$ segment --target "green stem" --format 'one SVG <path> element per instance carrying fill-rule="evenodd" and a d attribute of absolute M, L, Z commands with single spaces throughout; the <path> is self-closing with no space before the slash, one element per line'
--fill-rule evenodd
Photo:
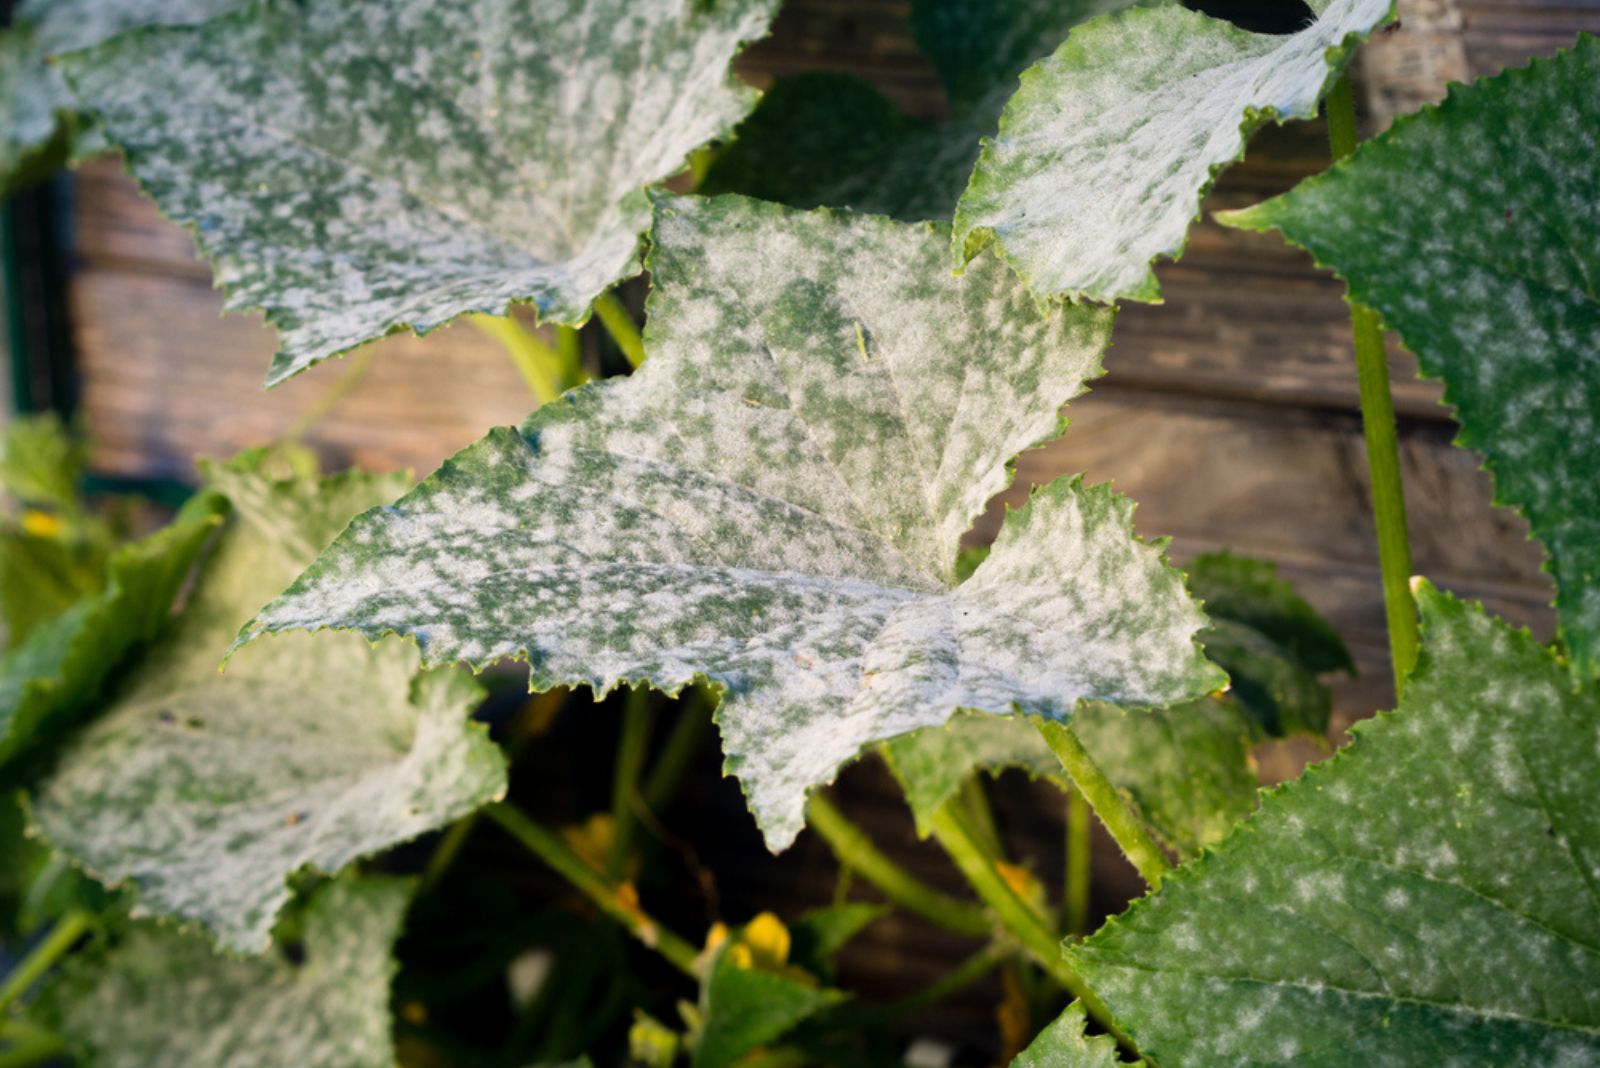
<path fill-rule="evenodd" d="M 1416 661 L 1419 645 L 1419 624 L 1409 585 L 1412 569 L 1394 411 L 1381 319 L 1373 309 L 1349 300 L 1363 425 L 1371 483 L 1371 496 L 1378 541 L 1382 583 L 1397 698 Z M 1351 82 L 1346 74 L 1327 97 L 1326 111 L 1332 158 L 1336 163 L 1354 152 L 1359 141 Z"/>
<path fill-rule="evenodd" d="M 1041 734 L 1072 779 L 1074 785 L 1148 885 L 1155 889 L 1172 866 L 1170 861 L 1150 836 L 1121 793 L 1105 776 L 1068 726 L 1041 720 L 1036 722 Z"/>
<path fill-rule="evenodd" d="M 948 801 L 936 811 L 932 820 L 933 834 L 1001 924 L 1042 967 L 1067 991 L 1083 1002 L 1090 1016 L 1121 1041 L 1128 1042 L 1116 1029 L 1108 1009 L 1062 954 L 1058 938 L 1039 915 L 1015 893 L 990 860 L 984 856 L 959 805 Z"/>
<path fill-rule="evenodd" d="M 611 883 L 568 849 L 559 836 L 542 826 L 510 803 L 502 801 L 487 805 L 482 812 L 528 848 L 603 911 L 648 947 L 655 950 L 687 976 L 697 979 L 696 960 L 698 953 L 688 942 L 650 918 L 634 903 L 622 897 Z"/>
<path fill-rule="evenodd" d="M 40 1032 L 16 1038 L 0 1051 L 0 1068 L 27 1068 L 55 1060 L 68 1050 L 64 1040 L 53 1034 Z M 9 1037 L 11 1033 L 8 1029 L 0 1038 Z"/>
<path fill-rule="evenodd" d="M 1070 789 L 1067 797 L 1066 844 L 1066 866 L 1064 890 L 1064 924 L 1067 935 L 1080 936 L 1087 934 L 1089 901 L 1092 875 L 1090 841 L 1090 807 L 1080 790 Z"/>
<path fill-rule="evenodd" d="M 616 754 L 612 794 L 612 837 L 607 856 L 607 876 L 614 881 L 622 876 L 632 843 L 634 825 L 636 821 L 635 802 L 639 795 L 639 780 L 651 728 L 652 708 L 649 691 L 642 687 L 630 690 L 625 703 L 621 735 Z"/>
<path fill-rule="evenodd" d="M 555 331 L 563 388 L 571 388 L 581 384 L 588 380 L 588 375 L 583 365 L 579 331 L 573 327 L 557 324 Z"/>
<path fill-rule="evenodd" d="M 509 316 L 491 316 L 484 313 L 467 316 L 468 321 L 479 330 L 500 343 L 521 375 L 538 404 L 542 405 L 556 399 L 563 392 L 559 369 L 563 363 L 561 354 Z"/>
<path fill-rule="evenodd" d="M 659 812 L 672 797 L 698 751 L 711 723 L 709 702 L 703 691 L 696 690 L 693 695 L 681 703 L 677 719 L 645 781 L 643 795 L 646 807 L 652 812 Z"/>
<path fill-rule="evenodd" d="M 477 813 L 473 812 L 459 819 L 443 835 L 424 869 L 421 878 L 421 885 L 424 890 L 436 886 L 456 859 L 477 822 Z"/>
<path fill-rule="evenodd" d="M 645 350 L 641 334 L 631 315 L 613 291 L 607 291 L 595 299 L 593 307 L 602 324 L 632 366 L 637 369 L 645 360 Z"/>
<path fill-rule="evenodd" d="M 12 971 L 0 986 L 0 1017 L 42 976 L 64 955 L 68 952 L 93 923 L 93 914 L 83 910 L 72 910 L 60 918 L 52 929 Z"/>
<path fill-rule="evenodd" d="M 984 947 L 957 967 L 921 989 L 897 1000 L 868 1011 L 874 1020 L 885 1022 L 916 1012 L 945 1000 L 981 979 L 1015 952 L 1015 948 L 1002 942 L 994 942 Z"/>
<path fill-rule="evenodd" d="M 294 420 L 282 435 L 282 441 L 289 443 L 298 442 L 307 432 L 329 415 L 361 384 L 372 364 L 376 348 L 369 345 L 358 351 L 350 357 L 350 362 L 341 376 Z"/>
<path fill-rule="evenodd" d="M 1005 860 L 1005 852 L 997 824 L 982 781 L 982 772 L 977 772 L 965 778 L 960 787 L 960 795 L 966 808 L 970 823 L 977 836 L 977 840 L 991 859 Z"/>
<path fill-rule="evenodd" d="M 993 925 L 981 908 L 930 888 L 879 851 L 867 836 L 820 793 L 810 799 L 807 810 L 808 823 L 828 844 L 841 865 L 849 868 L 875 886 L 893 902 L 941 927 L 963 935 L 986 936 L 992 933 Z"/>

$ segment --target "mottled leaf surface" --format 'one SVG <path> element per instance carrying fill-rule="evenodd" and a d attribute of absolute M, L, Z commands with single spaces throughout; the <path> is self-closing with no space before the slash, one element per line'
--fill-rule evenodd
<path fill-rule="evenodd" d="M 355 634 L 291 635 L 265 642 L 235 655 L 224 674 L 216 670 L 239 626 L 312 558 L 356 510 L 393 498 L 407 482 L 403 477 L 354 475 L 274 481 L 257 472 L 248 459 L 207 468 L 212 483 L 236 509 L 181 616 L 90 726 L 74 739 L 32 800 L 35 823 L 48 840 L 108 882 L 128 880 L 137 886 L 139 910 L 203 923 L 230 949 L 256 951 L 265 946 L 276 915 L 289 898 L 288 877 L 305 866 L 335 873 L 356 859 L 451 822 L 504 792 L 505 761 L 481 728 L 466 721 L 480 693 L 474 681 L 457 671 L 420 672 L 416 648 L 398 640 L 372 645 Z"/>
<path fill-rule="evenodd" d="M 135 27 L 161 25 L 178 25 L 202 21 L 238 6 L 242 0 L 33 0 L 18 5 L 12 26 L 0 32 L 0 194 L 47 175 L 65 161 L 71 149 L 76 100 L 58 71 L 47 63 L 48 57 L 97 44 Z"/>
<path fill-rule="evenodd" d="M 1161 1065 L 1280 1064 L 1381 1068 L 1442 1063 L 1460 1068 L 1600 1064 L 1600 691 L 1576 691 L 1564 664 L 1529 636 L 1423 584 L 1418 592 L 1424 627 L 1423 652 L 1399 710 L 1355 726 L 1352 745 L 1264 799 L 1258 812 L 1212 852 L 1169 876 L 1158 891 L 1066 954 L 1146 1055 Z"/>
<path fill-rule="evenodd" d="M 1119 1058 L 1116 1040 L 1107 1035 L 1086 1036 L 1087 1014 L 1081 1002 L 1073 1001 L 1059 1017 L 1036 1036 L 1032 1043 L 1011 1061 L 1010 1068 L 1142 1068 L 1144 1061 L 1124 1062 Z"/>
<path fill-rule="evenodd" d="M 192 502 L 171 525 L 146 539 L 114 551 L 109 560 L 105 587 L 53 618 L 31 628 L 26 639 L 0 659 L 0 765 L 9 765 L 0 781 L 15 778 L 18 755 L 40 748 L 94 711 L 96 697 L 130 650 L 155 638 L 167 622 L 170 607 L 213 530 L 220 504 L 215 497 L 201 497 Z"/>
<path fill-rule="evenodd" d="M 588 386 L 466 449 L 395 506 L 367 513 L 249 627 L 246 635 L 329 626 L 414 636 L 430 663 L 526 657 L 534 686 L 588 685 L 601 692 L 630 680 L 675 690 L 703 675 L 724 692 L 719 718 L 729 771 L 739 775 L 770 846 L 785 847 L 803 825 L 804 796 L 870 743 L 946 719 L 959 708 L 1063 717 L 1085 696 L 1143 705 L 1165 704 L 1221 684 L 1191 639 L 1203 621 L 1172 569 L 1130 532 L 1130 504 L 1108 489 L 1061 479 L 1009 517 L 990 557 L 958 588 L 952 582 L 960 539 L 990 497 L 1008 482 L 1007 461 L 1058 430 L 1058 409 L 1098 370 L 1111 312 L 1083 307 L 1043 313 L 998 260 L 986 259 L 958 279 L 942 257 L 943 231 L 864 216 L 803 213 L 735 198 L 660 200 L 652 256 L 648 362 L 631 378 Z"/>
<path fill-rule="evenodd" d="M 412 889 L 408 880 L 371 877 L 336 881 L 316 890 L 305 907 L 299 953 L 293 962 L 281 950 L 248 960 L 218 955 L 204 938 L 148 923 L 135 924 L 111 950 L 74 964 L 47 991 L 39 1016 L 67 1038 L 86 1068 L 141 1068 L 226 1065 L 230 1068 L 390 1068 L 395 1063 L 388 992 L 396 968 L 392 955 Z"/>
<path fill-rule="evenodd" d="M 1571 51 L 1452 92 L 1444 104 L 1398 122 L 1351 159 L 1281 197 L 1222 220 L 1251 229 L 1277 228 L 1347 280 L 1353 298 L 1378 310 L 1417 355 L 1425 374 L 1442 379 L 1462 429 L 1458 442 L 1482 452 L 1494 477 L 1498 502 L 1520 509 L 1548 551 L 1562 630 L 1578 670 L 1590 678 L 1600 671 L 1600 132 L 1600 41 L 1585 35 Z"/>
<path fill-rule="evenodd" d="M 376 6 L 356 0 L 309 0 L 305 3 L 259 5 L 196 29 L 129 35 L 67 61 L 66 76 L 126 153 L 132 171 L 169 216 L 192 227 L 229 294 L 228 308 L 262 308 L 281 335 L 269 385 L 323 359 L 404 327 L 424 333 L 466 312 L 504 314 L 512 301 L 530 301 L 552 322 L 582 323 L 596 294 L 637 269 L 638 234 L 650 223 L 643 187 L 678 170 L 689 151 L 735 124 L 755 98 L 729 81 L 727 66 L 741 44 L 763 34 L 777 0 L 403 0 Z"/>
<path fill-rule="evenodd" d="M 1159 300 L 1159 289 L 1150 265 L 1157 256 L 1177 257 L 1215 171 L 1241 155 L 1249 132 L 1269 119 L 1312 118 L 1322 94 L 1334 84 L 1359 40 L 1392 16 L 1393 0 L 1312 0 L 1315 22 L 1288 36 L 1256 34 L 1174 4 L 1107 15 L 1079 27 L 1055 53 L 1024 72 L 993 139 L 986 141 L 955 216 L 954 250 L 959 265 L 992 240 L 1039 297 Z"/>
<path fill-rule="evenodd" d="M 970 174 L 983 137 L 993 133 L 1020 71 L 1060 42 L 1072 26 L 1097 14 L 1129 6 L 1134 0 L 1030 0 L 998 4 L 984 0 L 919 0 L 911 7 L 911 21 L 918 41 L 945 85 L 952 113 L 947 122 L 927 123 L 908 117 L 875 87 L 849 74 L 813 71 L 778 81 L 736 131 L 734 143 L 718 155 L 700 188 L 707 193 L 738 193 L 801 207 L 830 206 L 884 214 L 907 221 L 949 219 Z"/>

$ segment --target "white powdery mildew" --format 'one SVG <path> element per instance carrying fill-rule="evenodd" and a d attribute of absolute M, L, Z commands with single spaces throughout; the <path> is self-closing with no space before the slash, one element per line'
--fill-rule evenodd
<path fill-rule="evenodd" d="M 45 994 L 44 1015 L 98 1068 L 147 1068 L 152 1065 L 227 1065 L 231 1068 L 391 1068 L 395 1064 L 388 996 L 395 968 L 392 953 L 412 891 L 409 881 L 385 878 L 343 879 L 318 889 L 307 904 L 303 929 L 303 960 L 294 964 L 278 954 L 243 960 L 217 954 L 203 938 L 149 925 L 135 925 L 108 954 L 70 963 L 65 976 Z"/>
<path fill-rule="evenodd" d="M 1402 120 L 1345 164 L 1273 201 L 1230 216 L 1228 223 L 1258 229 L 1276 227 L 1345 277 L 1355 298 L 1377 309 L 1417 355 L 1425 373 L 1441 378 L 1462 427 L 1461 443 L 1482 451 L 1494 476 L 1498 501 L 1521 509 L 1549 552 L 1562 628 L 1581 674 L 1600 674 L 1600 131 L 1600 41 L 1585 36 L 1571 51 L 1454 92 L 1442 106 Z"/>
<path fill-rule="evenodd" d="M 544 318 L 572 323 L 585 319 L 594 295 L 637 268 L 637 237 L 650 218 L 641 188 L 678 170 L 689 151 L 730 127 L 749 107 L 754 95 L 731 84 L 726 68 L 740 45 L 763 34 L 777 0 L 722 0 L 711 6 L 668 0 L 415 0 L 377 5 L 352 0 L 312 0 L 303 4 L 264 5 L 192 31 L 134 34 L 68 60 L 67 77 L 127 152 L 132 170 L 168 215 L 194 228 L 235 308 L 263 307 L 282 339 L 268 382 L 277 383 L 315 362 L 405 326 L 424 333 L 467 311 L 503 313 L 511 301 L 533 301 Z"/>
<path fill-rule="evenodd" d="M 1600 692 L 1574 692 L 1558 660 L 1531 638 L 1425 585 L 1418 594 L 1425 622 L 1424 652 L 1400 710 L 1358 727 L 1353 746 L 1274 795 L 1215 851 L 1164 882 L 1161 890 L 1068 954 L 1144 1051 L 1162 1064 L 1410 1065 L 1433 1062 L 1467 1068 L 1600 1062 Z M 1456 752 L 1450 744 L 1464 729 L 1483 741 Z"/>
<path fill-rule="evenodd" d="M 1292 36 L 1256 35 L 1174 4 L 1106 16 L 1078 27 L 1056 53 L 1024 72 L 1019 89 L 1005 109 L 997 136 L 986 143 L 955 216 L 954 249 L 959 265 L 991 238 L 1038 295 L 1158 300 L 1159 290 L 1149 264 L 1158 256 L 1178 256 L 1214 170 L 1241 155 L 1248 131 L 1267 118 L 1308 118 L 1348 57 L 1347 39 L 1363 37 L 1392 16 L 1393 0 L 1321 0 L 1316 21 Z"/>
<path fill-rule="evenodd" d="M 1131 534 L 1128 504 L 1105 489 L 1058 482 L 1009 523 L 989 561 L 961 587 L 952 578 L 960 534 L 1005 480 L 1008 459 L 1056 430 L 1059 409 L 1098 368 L 1111 313 L 1083 307 L 1044 315 L 1001 264 L 987 260 L 959 279 L 948 273 L 942 232 L 871 217 L 796 212 L 733 197 L 658 202 L 647 362 L 635 376 L 582 389 L 537 413 L 519 430 L 495 430 L 394 506 L 369 512 L 253 623 L 246 634 L 328 626 L 413 635 L 431 662 L 527 657 L 535 686 L 648 682 L 672 690 L 703 674 L 726 691 L 720 719 L 730 770 L 740 776 L 770 845 L 784 847 L 800 829 L 805 795 L 869 743 L 944 720 L 959 707 L 1066 717 L 1081 697 L 1160 705 L 1220 684 L 1191 639 L 1204 622 L 1175 573 Z"/>
<path fill-rule="evenodd" d="M 35 824 L 54 845 L 107 881 L 132 881 L 138 888 L 137 909 L 202 923 L 231 949 L 253 952 L 264 948 L 278 912 L 289 899 L 288 878 L 305 866 L 336 873 L 354 860 L 447 824 L 504 792 L 505 761 L 481 729 L 466 722 L 480 691 L 471 679 L 455 670 L 418 675 L 418 652 L 398 640 L 372 646 L 356 634 L 288 635 L 240 652 L 222 675 L 215 668 L 241 622 L 314 555 L 354 509 L 387 498 L 393 479 L 339 478 L 286 486 L 237 469 L 213 469 L 213 484 L 235 491 L 241 514 L 225 534 L 183 614 L 92 724 L 75 737 L 32 800 Z M 321 497 L 325 514 L 286 533 L 277 523 L 254 524 L 251 515 L 272 515 L 275 496 L 290 515 Z M 308 555 L 286 559 L 285 550 L 322 531 Z"/>

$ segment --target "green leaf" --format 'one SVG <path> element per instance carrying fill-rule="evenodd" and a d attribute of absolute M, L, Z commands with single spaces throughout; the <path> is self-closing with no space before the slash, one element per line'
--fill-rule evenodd
<path fill-rule="evenodd" d="M 930 125 L 911 119 L 874 87 L 851 75 L 813 71 L 778 81 L 736 131 L 735 142 L 717 156 L 700 188 L 705 193 L 739 193 L 800 207 L 831 206 L 885 214 L 907 221 L 949 219 L 977 157 L 980 140 L 993 132 L 1020 70 L 1059 43 L 1073 25 L 1096 14 L 1130 5 L 1135 0 L 1026 0 L 998 5 L 982 0 L 920 0 L 912 5 L 911 20 L 919 41 L 945 83 L 956 113 L 950 121 Z"/>
<path fill-rule="evenodd" d="M 1174 4 L 1109 15 L 1080 26 L 1054 54 L 1028 69 L 1002 115 L 998 135 L 986 142 L 955 215 L 954 252 L 959 267 L 992 240 L 1040 298 L 1159 300 L 1159 288 L 1149 264 L 1158 256 L 1177 257 L 1215 172 L 1242 154 L 1249 133 L 1267 121 L 1313 117 L 1320 97 L 1335 83 L 1360 39 L 1392 18 L 1393 0 L 1311 0 L 1317 19 L 1295 35 L 1256 35 Z"/>
<path fill-rule="evenodd" d="M 171 525 L 146 539 L 116 550 L 110 558 L 104 590 L 31 630 L 26 639 L 0 659 L 0 768 L 13 773 L 20 753 L 40 750 L 81 719 L 129 650 L 154 639 L 166 623 L 170 607 L 217 523 L 221 503 L 211 495 L 194 499 Z"/>
<path fill-rule="evenodd" d="M 18 417 L 6 426 L 0 440 L 0 490 L 25 505 L 46 507 L 59 512 L 72 512 L 79 508 L 79 487 L 87 468 L 87 448 L 84 442 L 70 433 L 55 414 Z"/>
<path fill-rule="evenodd" d="M 892 912 L 887 905 L 858 902 L 852 902 L 808 910 L 789 926 L 793 939 L 792 958 L 797 965 L 814 975 L 828 980 L 832 977 L 834 959 L 841 949 L 867 926 Z"/>
<path fill-rule="evenodd" d="M 34 536 L 23 531 L 0 529 L 0 617 L 4 623 L 5 649 L 20 645 L 36 628 L 67 611 L 82 600 L 94 596 L 104 588 L 107 559 L 100 546 L 79 544 L 53 537 Z"/>
<path fill-rule="evenodd" d="M 729 772 L 739 775 L 770 847 L 785 848 L 802 826 L 805 795 L 866 746 L 971 708 L 1066 718 L 1084 696 L 1140 705 L 1165 704 L 1221 685 L 1191 639 L 1204 622 L 1173 570 L 1131 532 L 1131 504 L 1108 489 L 1063 478 L 1008 517 L 991 556 L 958 588 L 952 580 L 961 536 L 1008 477 L 1008 460 L 1058 430 L 1058 409 L 1097 371 L 1111 316 L 1106 309 L 1075 308 L 1044 315 L 997 260 L 954 278 L 942 258 L 944 231 L 864 216 L 800 213 L 739 198 L 660 200 L 651 260 L 650 359 L 633 377 L 588 386 L 469 447 L 393 507 L 368 512 L 240 636 L 328 626 L 415 636 L 430 663 L 527 658 L 534 688 L 647 681 L 671 692 L 703 677 L 724 692 L 719 716 Z"/>
<path fill-rule="evenodd" d="M 1152 833 L 1181 856 L 1191 856 L 1215 842 L 1252 809 L 1259 786 L 1248 757 L 1253 724 L 1234 702 L 1204 699 L 1157 710 L 1128 712 L 1104 702 L 1086 702 L 1075 711 L 1071 728 L 1105 774 L 1126 796 Z M 1071 784 L 1057 759 L 1029 719 L 964 713 L 953 717 L 946 726 L 926 728 L 885 742 L 885 754 L 912 811 L 919 833 L 926 836 L 934 813 L 958 791 L 964 778 L 976 770 L 998 771 L 1013 767 L 1068 788 Z"/>
<path fill-rule="evenodd" d="M 1316 676 L 1337 670 L 1355 674 L 1355 665 L 1340 636 L 1295 590 L 1289 582 L 1278 577 L 1275 563 L 1222 552 L 1198 555 L 1187 565 L 1189 590 L 1203 602 L 1213 626 L 1200 637 L 1208 655 L 1230 673 L 1232 696 L 1251 713 L 1269 736 L 1282 737 L 1302 733 L 1321 738 L 1327 735 L 1331 696 Z"/>
<path fill-rule="evenodd" d="M 650 221 L 642 188 L 679 170 L 688 151 L 725 131 L 747 111 L 755 95 L 728 80 L 727 66 L 740 45 L 763 34 L 777 0 L 594 0 L 581 6 L 496 0 L 402 0 L 377 9 L 359 0 L 309 0 L 296 4 L 262 4 L 195 29 L 129 35 L 63 62 L 67 78 L 128 156 L 130 168 L 169 216 L 193 227 L 235 309 L 262 307 L 281 335 L 269 385 L 364 342 L 407 327 L 423 334 L 466 312 L 505 314 L 513 301 L 533 301 L 546 321 L 582 323 L 596 294 L 638 269 L 638 234 Z"/>
<path fill-rule="evenodd" d="M 806 1018 L 847 998 L 845 994 L 789 972 L 739 966 L 726 946 L 715 956 L 701 994 L 700 1011 L 703 1021 L 692 1059 L 693 1068 L 726 1068 L 748 1052 L 778 1038 Z"/>
<path fill-rule="evenodd" d="M 1279 1064 L 1376 1068 L 1445 1063 L 1463 1068 L 1596 1063 L 1600 1058 L 1600 756 L 1595 743 L 1600 691 L 1575 689 L 1561 661 L 1533 639 L 1422 583 L 1419 587 L 1425 646 L 1399 710 L 1355 726 L 1353 744 L 1263 800 L 1259 811 L 1212 852 L 1166 878 L 1162 888 L 1066 954 L 1147 1056 L 1162 1065 Z"/>
<path fill-rule="evenodd" d="M 335 881 L 317 890 L 304 909 L 301 951 L 293 961 L 284 951 L 245 960 L 216 955 L 205 939 L 145 923 L 134 925 L 112 949 L 75 965 L 47 989 L 38 1017 L 70 1041 L 86 1068 L 146 1068 L 157 1065 L 227 1065 L 231 1068 L 390 1068 L 395 1063 L 388 992 L 396 967 L 391 955 L 413 887 L 409 880 L 370 877 Z"/>
<path fill-rule="evenodd" d="M 1548 551 L 1562 630 L 1577 670 L 1590 678 L 1600 671 L 1600 256 L 1600 178 L 1596 171 L 1600 41 L 1585 35 L 1571 51 L 1451 92 L 1444 104 L 1402 120 L 1347 161 L 1279 198 L 1221 219 L 1231 225 L 1255 229 L 1277 228 L 1347 280 L 1352 298 L 1377 310 L 1417 356 L 1425 374 L 1442 379 L 1462 429 L 1458 442 L 1482 452 L 1494 477 L 1498 502 L 1519 509 Z"/>
<path fill-rule="evenodd" d="M 137 27 L 197 23 L 238 6 L 244 0 L 34 0 L 17 5 L 14 25 L 0 33 L 0 196 L 51 174 L 83 143 L 74 141 L 82 133 L 75 97 L 47 58 L 64 52 L 90 47 Z"/>
<path fill-rule="evenodd" d="M 265 947 L 275 916 L 289 897 L 289 878 L 305 866 L 336 873 L 352 861 L 451 822 L 504 792 L 506 762 L 480 726 L 466 722 L 481 693 L 473 679 L 457 671 L 420 672 L 416 648 L 396 640 L 373 645 L 356 635 L 292 635 L 240 652 L 222 674 L 216 669 L 237 629 L 333 536 L 355 510 L 392 498 L 408 481 L 402 476 L 347 475 L 274 481 L 252 470 L 261 458 L 248 456 L 227 465 L 206 465 L 208 478 L 237 508 L 183 613 L 89 726 L 63 751 L 58 767 L 34 794 L 33 820 L 48 840 L 107 881 L 133 881 L 141 909 L 203 923 L 229 948 L 250 952 Z"/>
<path fill-rule="evenodd" d="M 1108 1035 L 1086 1036 L 1087 1014 L 1081 1002 L 1073 1001 L 1056 1020 L 1038 1034 L 1030 1045 L 1011 1061 L 1010 1068 L 1143 1068 L 1145 1061 L 1125 1062 L 1119 1058 L 1116 1041 Z"/>

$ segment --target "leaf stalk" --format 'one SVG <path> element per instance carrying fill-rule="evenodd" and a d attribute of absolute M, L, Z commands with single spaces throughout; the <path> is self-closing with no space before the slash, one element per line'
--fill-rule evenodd
<path fill-rule="evenodd" d="M 47 934 L 17 965 L 0 986 L 0 1018 L 62 957 L 71 949 L 94 922 L 93 914 L 76 908 L 62 916 Z"/>
<path fill-rule="evenodd" d="M 1166 855 L 1155 842 L 1120 791 L 1104 774 L 1070 728 L 1053 722 L 1039 721 L 1037 725 L 1041 734 L 1073 781 L 1075 791 L 1081 794 L 1147 884 L 1154 890 L 1172 866 Z"/>
<path fill-rule="evenodd" d="M 501 801 L 486 806 L 482 812 L 529 849 L 598 907 L 648 947 L 654 950 L 690 978 L 698 980 L 697 952 L 692 945 L 648 916 L 636 903 L 625 898 L 611 882 L 589 866 L 566 846 L 557 834 L 544 827 L 509 802 Z"/>
<path fill-rule="evenodd" d="M 1378 542 L 1382 584 L 1397 701 L 1416 661 L 1419 647 L 1419 623 L 1409 586 L 1412 570 L 1395 416 L 1380 315 L 1352 299 L 1349 303 L 1357 368 L 1360 405 L 1371 484 L 1371 497 Z M 1359 142 L 1352 88 L 1348 74 L 1344 75 L 1327 98 L 1325 108 L 1332 159 L 1336 163 L 1354 152 Z"/>

